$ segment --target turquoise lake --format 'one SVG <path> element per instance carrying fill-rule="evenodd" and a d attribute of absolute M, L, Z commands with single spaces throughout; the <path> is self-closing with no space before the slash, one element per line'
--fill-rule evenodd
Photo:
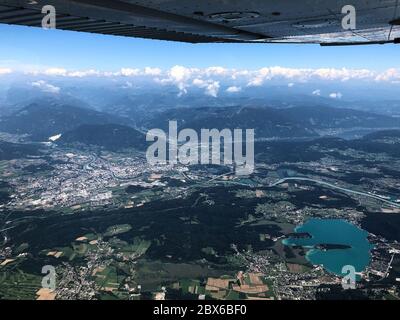
<path fill-rule="evenodd" d="M 363 272 L 370 262 L 372 246 L 367 239 L 368 233 L 354 225 L 342 219 L 308 219 L 306 223 L 296 228 L 294 232 L 311 234 L 311 238 L 290 238 L 283 240 L 284 244 L 290 246 L 300 246 L 311 249 L 307 252 L 306 259 L 315 265 L 322 265 L 324 269 L 337 275 L 343 275 L 341 271 L 344 265 L 350 265 L 354 266 L 357 272 Z M 336 244 L 349 246 L 352 248 L 341 249 L 321 250 L 313 247 L 320 244 Z"/>

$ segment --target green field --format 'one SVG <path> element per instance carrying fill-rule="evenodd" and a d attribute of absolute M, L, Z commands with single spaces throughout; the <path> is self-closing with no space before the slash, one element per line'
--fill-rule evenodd
<path fill-rule="evenodd" d="M 0 269 L 0 299 L 19 300 L 31 300 L 37 298 L 36 293 L 41 287 L 41 283 L 42 277 L 24 272 L 18 269 L 14 270 L 10 270 L 3 267 Z"/>

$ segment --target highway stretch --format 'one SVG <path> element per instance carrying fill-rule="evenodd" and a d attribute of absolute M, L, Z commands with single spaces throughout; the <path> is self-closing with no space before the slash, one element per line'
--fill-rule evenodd
<path fill-rule="evenodd" d="M 359 195 L 368 197 L 384 202 L 393 206 L 397 208 L 400 208 L 400 203 L 396 203 L 392 201 L 386 199 L 380 196 L 372 194 L 354 190 L 349 189 L 332 184 L 327 182 L 304 177 L 286 177 L 288 178 L 283 178 L 269 185 L 269 187 L 273 187 L 286 182 L 289 181 L 308 181 L 313 182 L 317 184 L 325 186 L 345 192 Z"/>

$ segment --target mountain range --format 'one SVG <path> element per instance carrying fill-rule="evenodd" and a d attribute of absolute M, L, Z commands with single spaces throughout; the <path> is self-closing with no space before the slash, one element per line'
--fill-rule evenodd
<path fill-rule="evenodd" d="M 178 129 L 191 128 L 199 132 L 202 129 L 255 129 L 255 140 L 288 139 L 312 139 L 327 135 L 331 135 L 337 130 L 352 130 L 356 128 L 367 128 L 371 131 L 387 130 L 400 127 L 400 118 L 376 114 L 357 110 L 320 106 L 295 107 L 280 109 L 265 107 L 248 107 L 238 106 L 224 107 L 176 108 L 161 111 L 137 112 L 135 116 L 141 124 L 140 130 L 135 127 L 132 119 L 94 110 L 90 108 L 67 104 L 62 104 L 57 101 L 42 100 L 31 104 L 7 116 L 0 118 L 0 132 L 28 135 L 27 141 L 47 141 L 51 138 L 60 144 L 75 143 L 94 145 L 114 151 L 132 147 L 143 150 L 146 144 L 144 132 L 150 129 L 159 128 L 168 131 L 169 120 L 174 120 L 178 121 Z"/>
<path fill-rule="evenodd" d="M 88 125 L 86 124 L 65 133 L 61 137 L 57 142 L 60 144 L 73 144 L 94 145 L 112 151 L 117 151 L 128 148 L 134 148 L 140 150 L 144 150 L 146 146 L 146 142 L 145 135 L 138 131 L 130 127 L 116 124 L 102 124 Z"/>
<path fill-rule="evenodd" d="M 10 115 L 0 119 L 0 131 L 16 134 L 28 134 L 33 141 L 47 141 L 50 137 L 64 133 L 75 129 L 84 124 L 109 124 L 113 123 L 122 124 L 128 124 L 129 120 L 90 109 L 69 105 L 53 103 L 33 103 L 20 110 L 17 111 Z"/>
<path fill-rule="evenodd" d="M 250 128 L 255 129 L 256 139 L 271 138 L 307 138 L 320 136 L 319 131 L 330 129 L 334 130 L 342 129 L 365 128 L 381 130 L 387 128 L 400 128 L 400 119 L 388 116 L 355 110 L 329 107 L 325 106 L 313 106 L 311 107 L 295 107 L 282 109 L 268 108 L 243 107 L 207 108 L 182 108 L 169 110 L 155 115 L 145 123 L 146 127 L 160 128 L 166 130 L 168 125 L 168 120 L 176 120 L 180 128 L 191 128 L 198 131 L 202 128 L 216 128 L 220 130 L 224 128 L 232 129 L 239 128 L 245 129 Z"/>

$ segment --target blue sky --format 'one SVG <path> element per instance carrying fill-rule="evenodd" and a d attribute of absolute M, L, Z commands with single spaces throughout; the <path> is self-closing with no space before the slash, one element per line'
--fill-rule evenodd
<path fill-rule="evenodd" d="M 363 68 L 379 71 L 391 68 L 400 68 L 399 58 L 400 47 L 395 45 L 348 46 L 340 47 L 321 47 L 317 45 L 245 44 L 189 44 L 174 42 L 149 40 L 89 34 L 57 30 L 47 30 L 18 26 L 0 25 L 0 67 L 23 68 L 38 66 L 47 67 L 61 67 L 74 70 L 87 69 L 107 70 L 111 71 L 126 67 L 142 68 L 147 66 L 163 68 L 169 68 L 175 65 L 203 68 L 213 66 L 220 66 L 228 68 L 256 69 L 266 66 L 280 66 L 292 68 Z"/>

